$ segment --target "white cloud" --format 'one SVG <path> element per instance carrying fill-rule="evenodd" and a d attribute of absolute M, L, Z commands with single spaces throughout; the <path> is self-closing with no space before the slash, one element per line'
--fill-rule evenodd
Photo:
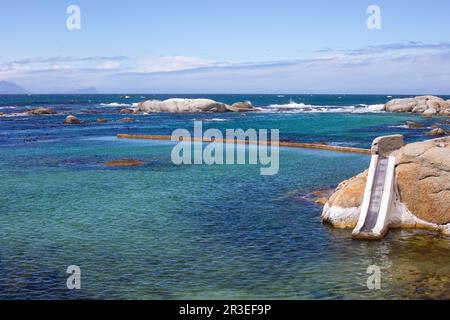
<path fill-rule="evenodd" d="M 175 56 L 169 56 L 149 57 L 141 59 L 138 63 L 138 66 L 132 71 L 139 72 L 144 72 L 148 73 L 155 72 L 169 72 L 209 67 L 224 65 L 224 63 L 220 63 L 214 60 L 206 59 L 196 57 L 182 56 L 179 55 Z"/>
<path fill-rule="evenodd" d="M 120 62 L 116 61 L 115 61 L 109 60 L 111 61 L 104 61 L 100 62 L 97 66 L 98 69 L 103 70 L 110 70 L 119 69 L 121 65 Z"/>

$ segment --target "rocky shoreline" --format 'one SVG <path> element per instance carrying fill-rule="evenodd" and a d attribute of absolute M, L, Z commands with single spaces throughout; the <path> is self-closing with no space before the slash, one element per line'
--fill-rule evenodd
<path fill-rule="evenodd" d="M 394 99 L 385 104 L 383 110 L 387 112 L 399 113 L 402 112 L 415 113 L 420 114 L 426 117 L 439 116 L 450 116 L 450 100 L 445 100 L 439 97 L 433 96 L 418 96 L 414 98 Z"/>
<path fill-rule="evenodd" d="M 389 214 L 389 228 L 407 228 L 426 229 L 440 232 L 444 234 L 450 235 L 450 137 L 409 144 L 391 153 L 396 160 L 394 205 Z M 355 228 L 358 222 L 368 173 L 366 171 L 354 177 L 342 182 L 324 205 L 322 216 L 322 221 L 328 223 L 337 228 Z"/>

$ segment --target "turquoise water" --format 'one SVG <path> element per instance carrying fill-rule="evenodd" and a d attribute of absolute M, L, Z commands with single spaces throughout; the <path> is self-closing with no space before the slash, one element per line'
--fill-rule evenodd
<path fill-rule="evenodd" d="M 159 299 L 234 298 L 251 299 L 434 298 L 449 298 L 450 270 L 450 239 L 429 232 L 392 230 L 383 242 L 353 241 L 348 230 L 337 230 L 321 224 L 320 217 L 322 207 L 306 200 L 308 194 L 319 189 L 329 188 L 367 168 L 370 160 L 367 156 L 314 150 L 281 148 L 280 171 L 276 176 L 261 176 L 257 165 L 174 166 L 169 158 L 173 145 L 169 142 L 117 140 L 114 135 L 119 132 L 167 134 L 176 128 L 191 128 L 194 119 L 205 120 L 204 127 L 233 128 L 279 128 L 282 138 L 303 141 L 322 141 L 335 144 L 367 147 L 374 136 L 387 133 L 405 132 L 409 141 L 424 139 L 424 130 L 410 130 L 400 127 L 407 118 L 430 123 L 412 115 L 390 115 L 381 113 L 313 112 L 253 114 L 206 114 L 134 116 L 136 123 L 122 124 L 115 108 L 93 114 L 84 111 L 78 106 L 70 106 L 85 123 L 80 126 L 62 126 L 63 115 L 40 117 L 13 116 L 0 118 L 0 247 L 0 299 L 100 298 L 111 299 Z M 69 292 L 66 287 L 68 265 L 79 265 L 82 273 L 82 290 Z M 382 290 L 367 290 L 367 267 L 373 264 L 380 266 L 382 273 Z M 122 158 L 138 159 L 145 162 L 144 166 L 128 168 L 108 168 L 101 163 Z M 94 122 L 100 116 L 112 121 L 103 125 Z M 81 107 L 97 110 L 104 110 L 96 104 Z"/>

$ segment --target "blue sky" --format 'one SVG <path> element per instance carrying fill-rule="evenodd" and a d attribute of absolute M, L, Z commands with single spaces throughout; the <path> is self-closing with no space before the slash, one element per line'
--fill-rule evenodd
<path fill-rule="evenodd" d="M 143 1 L 139 0 L 119 1 L 105 1 L 17 0 L 0 2 L 0 38 L 3 44 L 0 53 L 0 80 L 11 80 L 34 92 L 65 92 L 95 86 L 99 92 L 142 93 L 339 93 L 423 93 L 450 94 L 450 2 L 446 0 L 425 1 L 333 0 L 223 1 L 189 0 Z M 81 9 L 81 30 L 66 29 L 67 7 L 76 3 Z M 381 30 L 370 30 L 366 27 L 367 7 L 374 4 L 381 8 Z"/>

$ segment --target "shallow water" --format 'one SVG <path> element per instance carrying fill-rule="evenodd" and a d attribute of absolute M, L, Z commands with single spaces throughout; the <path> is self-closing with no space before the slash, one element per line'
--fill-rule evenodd
<path fill-rule="evenodd" d="M 353 241 L 349 231 L 330 228 L 320 222 L 321 207 L 305 200 L 305 196 L 315 190 L 332 187 L 367 168 L 370 160 L 367 156 L 314 150 L 281 148 L 279 175 L 261 176 L 257 165 L 174 166 L 170 160 L 171 142 L 117 140 L 114 136 L 117 132 L 169 134 L 175 127 L 191 128 L 193 119 L 207 119 L 205 127 L 232 128 L 280 128 L 281 137 L 302 141 L 321 141 L 367 147 L 374 136 L 405 131 L 410 141 L 424 139 L 423 130 L 409 130 L 399 127 L 406 119 L 422 120 L 410 115 L 333 113 L 300 113 L 296 114 L 215 114 L 134 116 L 138 122 L 131 124 L 112 122 L 103 125 L 94 123 L 97 115 L 81 114 L 86 123 L 81 126 L 62 126 L 61 121 L 65 116 L 0 118 L 0 232 L 0 299 L 92 298 L 151 299 L 222 298 L 262 299 L 421 298 L 450 299 L 450 238 L 423 231 L 392 230 L 382 242 Z M 66 290 L 66 267 L 77 264 L 82 269 L 82 291 Z M 367 290 L 367 270 L 371 264 L 381 267 L 381 290 Z M 102 162 L 123 158 L 134 158 L 145 162 L 145 166 L 129 168 L 107 168 Z M 112 112 L 101 115 L 113 121 L 122 117 Z"/>

